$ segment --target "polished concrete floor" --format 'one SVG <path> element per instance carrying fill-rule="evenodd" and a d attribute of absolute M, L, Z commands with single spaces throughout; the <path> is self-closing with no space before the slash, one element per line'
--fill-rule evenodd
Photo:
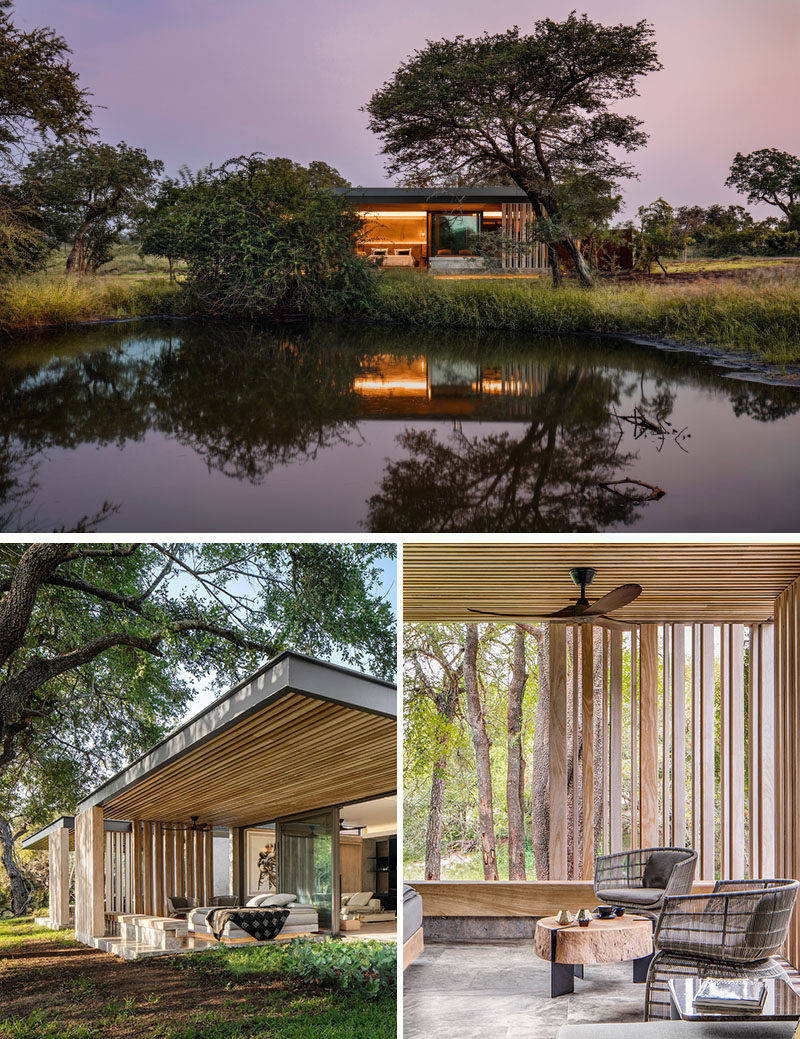
<path fill-rule="evenodd" d="M 554 1039 L 560 1027 L 566 1023 L 642 1021 L 645 985 L 632 983 L 632 963 L 586 966 L 584 980 L 575 978 L 575 993 L 551 999 L 549 995 L 549 965 L 535 955 L 532 940 L 509 940 L 486 943 L 431 943 L 403 975 L 404 1039 Z"/>

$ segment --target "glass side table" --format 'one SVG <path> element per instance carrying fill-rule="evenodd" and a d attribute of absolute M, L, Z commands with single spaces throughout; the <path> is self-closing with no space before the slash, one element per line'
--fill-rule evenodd
<path fill-rule="evenodd" d="M 670 1018 L 675 1020 L 698 1021 L 741 1021 L 758 1019 L 775 1021 L 788 1020 L 797 1021 L 800 1016 L 800 995 L 782 978 L 763 979 L 767 992 L 765 1003 L 761 1011 L 753 1012 L 734 1010 L 721 1010 L 713 1012 L 706 1010 L 695 1010 L 693 1004 L 694 998 L 705 979 L 693 976 L 669 979 L 670 1007 Z"/>

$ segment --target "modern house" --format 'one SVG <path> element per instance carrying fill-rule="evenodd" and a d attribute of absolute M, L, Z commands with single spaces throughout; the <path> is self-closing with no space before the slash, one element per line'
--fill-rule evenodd
<path fill-rule="evenodd" d="M 365 235 L 358 252 L 380 260 L 383 266 L 408 267 L 433 267 L 445 272 L 475 263 L 474 237 L 482 232 L 499 231 L 510 245 L 501 261 L 504 268 L 533 271 L 548 267 L 545 245 L 532 239 L 534 218 L 533 209 L 526 195 L 517 186 L 495 186 L 432 188 L 355 187 L 342 192 L 357 208 L 364 221 Z"/>
<path fill-rule="evenodd" d="M 396 690 L 393 684 L 292 652 L 285 652 L 173 731 L 168 736 L 83 798 L 74 817 L 57 820 L 24 840 L 23 847 L 50 851 L 50 926 L 74 926 L 78 941 L 121 954 L 156 951 L 159 932 L 171 932 L 163 947 L 177 949 L 191 937 L 191 921 L 169 922 L 167 898 L 186 897 L 208 907 L 221 895 L 241 907 L 256 895 L 290 892 L 314 913 L 314 930 L 335 935 L 345 919 L 349 931 L 369 914 L 359 911 L 355 925 L 341 911 L 342 893 L 367 892 L 373 919 L 393 924 L 397 903 L 396 856 L 397 725 Z M 70 850 L 74 850 L 75 910 L 70 915 Z"/>

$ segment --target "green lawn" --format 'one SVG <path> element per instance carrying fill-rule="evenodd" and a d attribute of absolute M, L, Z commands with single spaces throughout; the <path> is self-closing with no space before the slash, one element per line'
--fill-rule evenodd
<path fill-rule="evenodd" d="M 357 943 L 313 943 L 336 947 L 322 957 L 328 964 L 345 959 L 363 964 L 379 963 L 386 984 L 374 993 L 349 984 L 346 976 L 314 982 L 296 973 L 301 953 L 285 943 L 249 949 L 223 949 L 131 964 L 80 945 L 70 938 L 71 932 L 53 932 L 37 927 L 29 919 L 0 921 L 0 1039 L 239 1039 L 258 1037 L 281 1039 L 392 1039 L 396 1034 L 396 945 L 350 951 Z"/>

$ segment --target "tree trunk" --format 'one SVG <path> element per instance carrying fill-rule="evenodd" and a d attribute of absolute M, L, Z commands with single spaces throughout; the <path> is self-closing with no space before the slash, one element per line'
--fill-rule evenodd
<path fill-rule="evenodd" d="M 525 663 L 525 631 L 517 624 L 514 635 L 512 674 L 509 686 L 507 715 L 508 731 L 507 802 L 509 837 L 509 880 L 526 880 L 525 851 L 524 785 L 524 768 L 522 742 L 523 697 L 527 678 Z"/>
<path fill-rule="evenodd" d="M 553 285 L 556 289 L 561 286 L 562 280 L 559 257 L 556 245 L 548 242 L 547 247 L 552 276 Z"/>
<path fill-rule="evenodd" d="M 575 241 L 571 236 L 567 236 L 563 243 L 572 261 L 579 278 L 582 284 L 587 287 L 593 287 L 594 280 L 590 270 L 582 254 Z"/>
<path fill-rule="evenodd" d="M 478 795 L 478 815 L 485 880 L 498 880 L 492 796 L 492 784 L 489 752 L 491 744 L 486 732 L 485 719 L 479 695 L 477 675 L 477 659 L 478 633 L 477 624 L 466 624 L 464 666 L 464 683 L 468 722 L 470 726 L 475 754 Z"/>
<path fill-rule="evenodd" d="M 84 257 L 84 250 L 83 245 L 85 236 L 90 227 L 91 222 L 86 219 L 80 226 L 75 236 L 71 250 L 66 262 L 66 273 L 76 272 L 83 273 L 85 264 Z"/>
<path fill-rule="evenodd" d="M 19 834 L 14 835 L 10 822 L 0 815 L 0 860 L 10 881 L 12 896 L 12 911 L 15 916 L 22 916 L 27 908 L 29 898 L 28 887 L 14 855 L 14 843 Z"/>
<path fill-rule="evenodd" d="M 531 830 L 537 880 L 549 880 L 549 725 L 550 703 L 549 668 L 549 630 L 546 625 L 538 639 L 538 698 L 536 703 L 532 769 L 532 789 Z"/>
<path fill-rule="evenodd" d="M 442 750 L 433 765 L 425 854 L 425 880 L 441 880 L 441 844 L 444 808 L 444 794 L 446 782 L 447 752 L 447 736 L 445 732 L 437 738 Z M 434 697 L 438 712 L 449 725 L 455 717 L 458 698 L 458 676 L 447 676 L 445 680 L 445 689 L 443 695 Z"/>

